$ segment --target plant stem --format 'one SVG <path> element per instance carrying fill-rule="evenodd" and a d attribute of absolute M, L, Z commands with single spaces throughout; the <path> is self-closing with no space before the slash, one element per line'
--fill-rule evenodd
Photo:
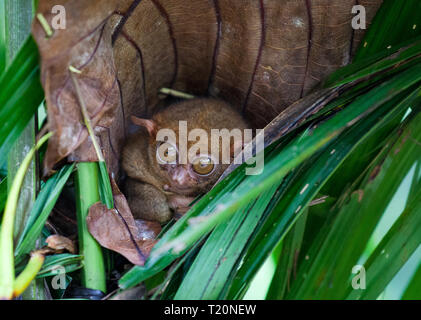
<path fill-rule="evenodd" d="M 16 279 L 14 284 L 14 288 L 13 292 L 14 296 L 18 296 L 22 294 L 36 276 L 38 272 L 41 268 L 43 264 L 45 259 L 44 255 L 38 252 L 34 252 L 31 257 L 27 265 L 23 271 L 19 275 Z"/>
<path fill-rule="evenodd" d="M 79 241 L 79 248 L 80 254 L 84 256 L 84 265 L 82 273 L 83 285 L 87 288 L 104 291 L 102 292 L 106 292 L 105 270 L 102 250 L 100 246 L 88 231 L 86 220 L 91 205 L 100 201 L 98 173 L 98 164 L 85 162 L 77 164 L 77 171 L 75 177 L 77 198 L 76 200 Z"/>
<path fill-rule="evenodd" d="M 16 1 L 6 0 L 5 7 L 7 13 L 6 20 L 7 55 L 6 57 L 7 65 L 9 65 L 30 33 L 30 29 L 32 18 L 32 5 L 31 1 Z M 36 198 L 37 182 L 37 175 L 35 162 L 35 158 L 31 163 L 28 171 L 26 175 L 20 197 L 21 201 L 19 202 L 16 214 L 16 220 L 14 234 L 14 240 L 18 239 L 25 225 L 31 208 Z M 8 164 L 8 180 L 11 184 L 18 169 L 28 150 L 34 146 L 35 142 L 35 118 L 32 118 L 23 132 L 21 136 L 9 153 Z"/>
<path fill-rule="evenodd" d="M 9 65 L 30 33 L 34 9 L 31 1 L 26 1 L 4 0 L 5 12 L 7 13 L 5 18 L 6 36 L 6 64 Z M 31 162 L 22 187 L 20 195 L 20 200 L 17 208 L 14 226 L 14 240 L 18 239 L 24 229 L 32 206 L 35 200 L 38 186 L 37 163 L 36 157 Z M 8 160 L 8 182 L 12 182 L 21 163 L 29 149 L 33 147 L 35 143 L 36 131 L 36 115 L 29 122 L 27 126 L 22 133 L 21 137 L 16 142 L 9 153 Z M 45 298 L 43 281 L 38 280 L 33 283 L 23 295 L 23 299 L 43 299 Z"/>
<path fill-rule="evenodd" d="M 22 162 L 11 185 L 4 212 L 1 226 L 0 239 L 0 299 L 3 298 L 9 299 L 12 297 L 15 278 L 14 265 L 13 240 L 13 232 L 20 191 L 20 190 L 24 182 L 24 179 L 29 166 L 36 151 L 47 141 L 51 134 L 48 134 L 41 138 L 35 147 L 31 149 Z"/>
<path fill-rule="evenodd" d="M 70 67 L 69 69 L 71 78 L 74 85 L 75 90 L 79 103 L 83 117 L 85 125 L 91 138 L 92 142 L 98 158 L 98 161 L 103 162 L 105 161 L 100 147 L 97 141 L 91 122 L 87 109 L 87 108 L 82 95 L 80 91 L 80 88 L 77 80 L 75 74 L 76 69 L 74 67 Z"/>
<path fill-rule="evenodd" d="M 161 88 L 159 92 L 159 93 L 175 97 L 186 99 L 194 99 L 195 97 L 196 96 L 186 93 L 176 90 L 168 88 Z"/>

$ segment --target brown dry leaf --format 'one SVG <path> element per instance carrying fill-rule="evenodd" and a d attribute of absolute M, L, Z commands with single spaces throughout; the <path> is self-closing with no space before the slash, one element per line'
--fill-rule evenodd
<path fill-rule="evenodd" d="M 54 5 L 63 5 L 66 10 L 66 30 L 56 30 L 51 38 L 47 38 L 45 32 L 35 19 L 33 32 L 40 49 L 42 68 L 42 82 L 44 87 L 47 103 L 49 127 L 55 134 L 49 144 L 45 159 L 46 172 L 50 170 L 56 162 L 74 152 L 89 136 L 84 126 L 81 113 L 70 76 L 69 66 L 73 66 L 82 72 L 77 78 L 94 126 L 98 132 L 104 131 L 113 121 L 120 100 L 115 67 L 113 61 L 113 52 L 111 42 L 112 29 L 108 22 L 115 8 L 115 1 L 52 1 L 39 1 L 39 10 L 50 23 L 54 16 L 51 12 Z M 86 160 L 96 160 L 95 152 L 85 152 Z"/>
<path fill-rule="evenodd" d="M 138 265 L 143 265 L 152 248 L 156 241 L 155 239 L 161 230 L 160 224 L 155 222 L 135 220 L 132 215 L 126 199 L 123 194 L 119 191 L 114 181 L 112 181 L 115 206 L 116 209 L 108 210 L 106 206 L 101 203 L 97 203 L 90 207 L 87 223 L 89 231 L 92 235 L 102 246 L 119 253 L 126 257 L 132 263 Z"/>
<path fill-rule="evenodd" d="M 56 252 L 61 252 L 65 250 L 73 254 L 77 253 L 76 252 L 76 248 L 74 242 L 68 238 L 58 235 L 51 235 L 45 240 L 48 246 L 48 248 L 52 249 Z"/>
<path fill-rule="evenodd" d="M 44 30 L 36 20 L 33 25 L 33 33 L 40 50 L 42 62 L 42 81 L 46 94 L 50 129 L 56 133 L 49 143 L 45 163 L 46 173 L 61 159 L 70 155 L 70 160 L 95 160 L 96 158 L 81 119 L 80 111 L 69 76 L 69 64 L 83 71 L 78 77 L 87 106 L 103 148 L 110 171 L 117 176 L 120 152 L 129 128 L 131 115 L 144 116 L 152 113 L 159 105 L 158 91 L 163 86 L 198 95 L 209 95 L 223 98 L 245 113 L 260 128 L 266 125 L 282 111 L 305 95 L 330 73 L 349 62 L 365 31 L 351 28 L 352 7 L 357 3 L 366 7 L 368 24 L 383 0 L 257 0 L 242 1 L 222 0 L 125 0 L 121 1 L 113 0 L 40 0 L 38 12 L 43 14 L 50 24 L 54 15 L 50 12 L 54 5 L 63 5 L 66 10 L 66 30 L 55 30 L 52 38 L 46 38 Z"/>

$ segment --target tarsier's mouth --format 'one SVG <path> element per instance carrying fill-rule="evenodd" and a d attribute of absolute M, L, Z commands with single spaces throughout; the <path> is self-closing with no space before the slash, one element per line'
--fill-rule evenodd
<path fill-rule="evenodd" d="M 163 190 L 166 192 L 170 193 L 181 194 L 188 196 L 196 196 L 200 194 L 196 187 L 179 184 L 173 185 L 175 184 L 168 183 L 163 186 Z"/>

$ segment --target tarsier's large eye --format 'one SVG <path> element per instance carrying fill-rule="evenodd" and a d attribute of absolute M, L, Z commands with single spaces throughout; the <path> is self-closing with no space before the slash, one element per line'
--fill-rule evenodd
<path fill-rule="evenodd" d="M 178 152 L 176 147 L 172 144 L 168 142 L 163 142 L 158 145 L 157 150 L 157 159 L 160 164 L 175 164 L 177 160 L 177 154 Z"/>
<path fill-rule="evenodd" d="M 200 156 L 193 161 L 192 166 L 192 167 L 196 174 L 204 176 L 208 175 L 214 171 L 215 165 L 214 161 L 208 156 Z"/>

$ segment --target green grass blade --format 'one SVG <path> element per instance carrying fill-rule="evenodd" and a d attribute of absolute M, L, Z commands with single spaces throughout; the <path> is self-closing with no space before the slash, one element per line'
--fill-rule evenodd
<path fill-rule="evenodd" d="M 283 241 L 282 249 L 278 258 L 277 266 L 266 297 L 267 300 L 282 300 L 289 288 L 289 284 L 296 275 L 297 262 L 303 239 L 307 219 L 307 215 L 305 212 L 298 220 Z"/>
<path fill-rule="evenodd" d="M 7 156 L 12 147 L 14 142 L 17 140 L 36 111 L 43 99 L 44 95 L 40 80 L 37 48 L 32 38 L 33 37 L 29 37 L 11 64 L 0 78 L 0 121 L 2 125 L 0 128 L 0 165 L 3 165 L 7 160 Z"/>
<path fill-rule="evenodd" d="M 7 197 L 7 178 L 4 178 L 0 183 L 0 213 L 2 212 L 5 206 L 6 201 Z M 1 218 L 1 214 L 0 216 Z"/>
<path fill-rule="evenodd" d="M 366 286 L 365 290 L 352 290 L 346 299 L 367 299 L 372 300 L 377 298 L 383 291 L 395 275 L 410 257 L 412 253 L 416 250 L 421 243 L 421 189 L 412 202 L 408 204 L 405 210 L 389 231 L 364 265 L 366 272 Z"/>
<path fill-rule="evenodd" d="M 74 165 L 68 165 L 64 167 L 47 181 L 41 190 L 29 215 L 29 218 L 25 229 L 16 247 L 15 251 L 16 265 L 23 259 L 25 254 L 29 253 L 34 248 L 36 240 L 41 234 L 42 229 L 58 198 L 65 184 L 68 180 L 73 170 Z"/>
<path fill-rule="evenodd" d="M 421 262 L 416 272 L 412 278 L 402 297 L 403 300 L 421 300 Z"/>
<path fill-rule="evenodd" d="M 413 131 L 413 137 L 417 140 L 413 124 L 410 129 L 402 134 L 396 132 L 388 139 L 388 143 L 367 172 L 362 182 L 356 181 L 354 186 L 347 190 L 337 204 L 336 218 L 327 222 L 307 254 L 310 258 L 301 266 L 299 274 L 289 295 L 290 299 L 342 299 L 346 297 L 346 292 L 350 286 L 350 278 L 352 269 L 362 254 L 369 238 L 390 201 L 406 174 L 421 155 L 421 151 L 416 150 L 416 147 L 409 142 L 405 143 L 405 135 Z"/>
<path fill-rule="evenodd" d="M 354 57 L 354 61 L 371 56 L 383 50 L 390 50 L 402 43 L 415 38 L 421 35 L 420 19 L 421 3 L 419 0 L 407 0 L 405 1 L 384 1 L 366 34 L 361 46 Z"/>
<path fill-rule="evenodd" d="M 100 171 L 99 180 L 99 189 L 101 201 L 106 205 L 108 209 L 112 209 L 114 206 L 114 202 L 110 180 L 108 173 L 107 167 L 105 161 L 99 161 L 98 163 Z"/>
<path fill-rule="evenodd" d="M 83 258 L 81 255 L 67 254 L 55 254 L 57 255 L 47 256 L 43 265 L 41 269 L 37 274 L 37 278 L 43 278 L 56 275 L 57 273 L 57 269 L 60 267 L 64 268 L 65 273 L 68 274 L 77 270 L 81 269 L 83 266 Z"/>
<path fill-rule="evenodd" d="M 374 144 L 379 144 L 393 127 L 390 122 L 394 123 L 395 128 L 399 123 L 405 111 L 402 105 L 396 105 L 393 99 L 363 122 L 342 135 L 319 156 L 314 157 L 304 166 L 295 172 L 288 183 L 281 200 L 273 211 L 268 217 L 251 243 L 246 255 L 233 283 L 228 298 L 237 298 L 244 291 L 244 284 L 249 282 L 280 239 L 284 238 L 292 224 L 298 219 L 301 213 L 321 189 L 326 182 L 344 162 L 350 153 L 376 132 L 380 130 L 384 133 L 377 136 Z M 395 111 L 378 123 L 378 118 L 393 107 Z M 409 104 L 418 96 L 414 93 L 412 98 L 404 103 Z"/>
<path fill-rule="evenodd" d="M 396 73 L 417 63 L 421 60 L 421 37 L 418 37 L 417 39 L 394 49 L 386 50 L 374 55 L 370 55 L 367 59 L 361 59 L 358 61 L 342 68 L 331 74 L 324 84 L 324 87 L 333 87 L 341 85 L 383 72 L 383 77 L 389 76 L 392 73 Z"/>
<path fill-rule="evenodd" d="M 0 78 L 6 68 L 6 51 L 7 53 L 6 46 L 6 16 L 5 3 L 4 1 L 0 1 Z"/>
<path fill-rule="evenodd" d="M 83 266 L 83 256 L 74 254 L 66 253 L 61 254 L 47 255 L 44 262 L 36 277 L 39 278 L 43 278 L 56 275 L 58 267 L 64 267 L 66 274 L 81 269 Z M 15 268 L 16 273 L 20 273 L 24 269 L 24 265 L 22 264 Z"/>
<path fill-rule="evenodd" d="M 275 194 L 278 187 L 278 183 L 269 190 L 263 194 L 255 201 L 238 210 L 230 220 L 217 226 L 201 249 L 199 253 L 180 286 L 174 299 L 185 299 L 189 300 L 202 299 L 217 299 L 220 295 L 228 280 L 231 272 L 238 262 L 242 252 L 255 228 Z M 201 279 L 200 283 L 196 279 Z"/>

